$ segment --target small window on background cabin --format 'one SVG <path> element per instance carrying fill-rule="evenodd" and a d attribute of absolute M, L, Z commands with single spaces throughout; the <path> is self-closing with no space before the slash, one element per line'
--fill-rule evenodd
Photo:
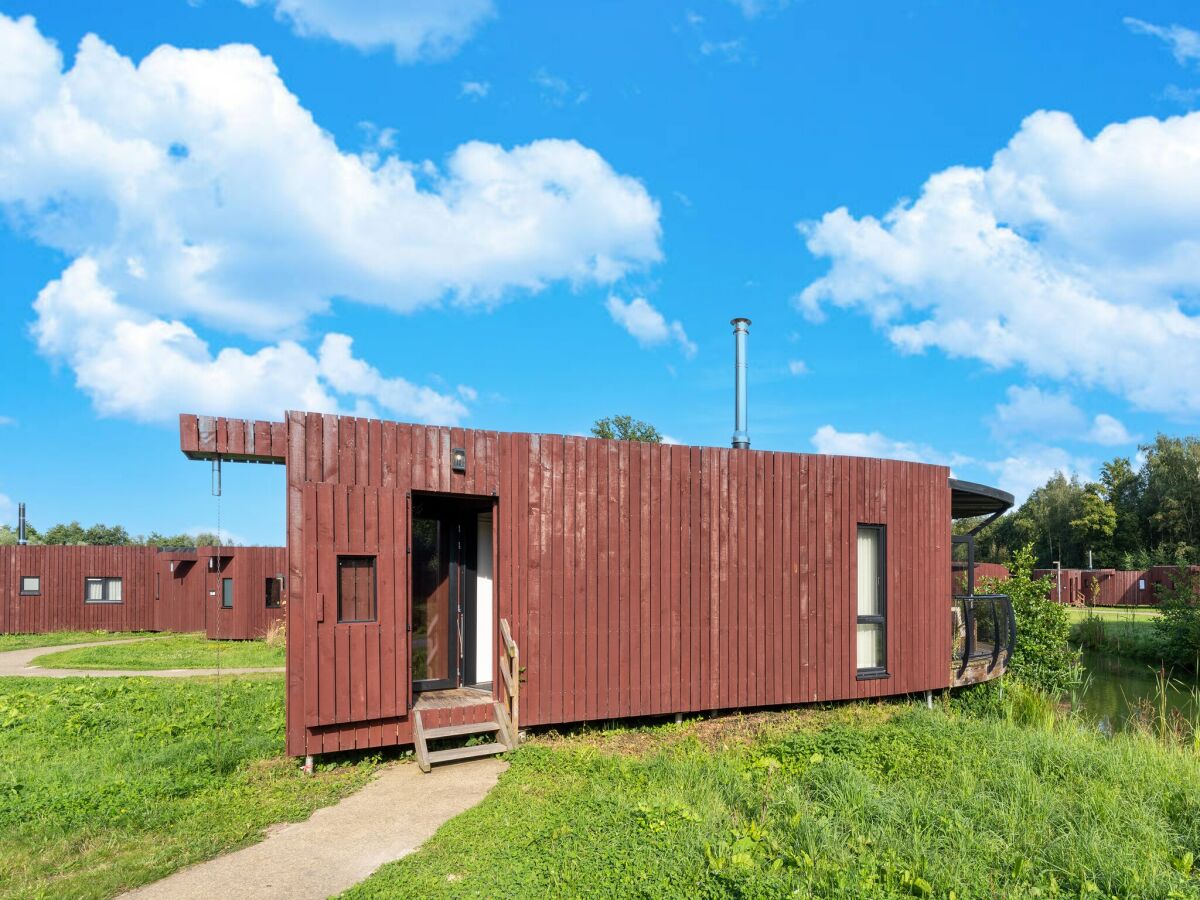
<path fill-rule="evenodd" d="M 234 590 L 232 578 L 222 578 L 221 608 L 226 609 L 232 609 L 234 604 Z"/>
<path fill-rule="evenodd" d="M 337 560 L 338 578 L 338 592 L 337 603 L 339 623 L 371 622 L 376 620 L 376 599 L 375 556 L 339 556 Z"/>
<path fill-rule="evenodd" d="M 40 576 L 22 576 L 20 592 L 21 595 L 36 595 L 40 594 Z"/>
<path fill-rule="evenodd" d="M 883 526 L 859 526 L 857 536 L 857 668 L 860 676 L 881 676 L 886 674 L 886 645 L 885 530 Z"/>
<path fill-rule="evenodd" d="M 282 588 L 282 578 L 278 576 L 266 578 L 265 587 L 265 607 L 270 609 L 281 608 Z"/>
<path fill-rule="evenodd" d="M 118 604 L 123 602 L 121 578 L 97 577 L 87 577 L 85 581 L 85 603 L 109 603 Z"/>

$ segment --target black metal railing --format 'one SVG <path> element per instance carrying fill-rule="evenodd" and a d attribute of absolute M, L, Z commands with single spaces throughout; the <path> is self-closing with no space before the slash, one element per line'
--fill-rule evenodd
<path fill-rule="evenodd" d="M 953 651 L 952 659 L 960 663 L 960 674 L 972 663 L 988 660 L 988 670 L 992 671 L 1001 661 L 1006 667 L 1016 641 L 1016 624 L 1010 598 L 1006 595 L 993 594 L 989 595 L 956 595 L 952 601 Z"/>

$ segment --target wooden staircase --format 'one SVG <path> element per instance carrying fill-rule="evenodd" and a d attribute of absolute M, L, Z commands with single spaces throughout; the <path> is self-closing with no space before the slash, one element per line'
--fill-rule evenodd
<path fill-rule="evenodd" d="M 503 702 L 491 700 L 482 695 L 477 699 L 464 702 L 458 695 L 455 702 L 439 702 L 436 696 L 422 698 L 413 709 L 413 736 L 415 753 L 419 768 L 427 774 L 434 764 L 495 755 L 516 749 L 518 741 L 520 665 L 519 653 L 507 621 L 502 618 L 500 625 L 506 651 L 500 665 Z M 480 719 L 452 724 L 428 725 L 422 716 L 433 715 L 434 721 L 445 720 L 446 709 L 463 706 L 470 708 L 473 713 L 462 717 Z M 464 740 L 460 745 L 430 750 L 429 743 L 456 738 Z M 492 736 L 492 740 L 476 744 L 466 743 L 478 736 Z M 490 706 L 490 718 L 477 715 L 484 704 Z M 446 692 L 456 695 L 460 692 Z"/>
<path fill-rule="evenodd" d="M 485 721 L 429 727 L 425 725 L 422 716 L 431 710 L 414 709 L 414 745 L 417 762 L 422 771 L 428 773 L 434 764 L 495 755 L 515 749 L 517 742 L 508 716 L 500 703 L 492 702 L 492 719 Z M 476 744 L 467 743 L 435 750 L 429 750 L 429 742 L 452 738 L 467 739 L 485 735 L 493 736 L 493 740 Z"/>

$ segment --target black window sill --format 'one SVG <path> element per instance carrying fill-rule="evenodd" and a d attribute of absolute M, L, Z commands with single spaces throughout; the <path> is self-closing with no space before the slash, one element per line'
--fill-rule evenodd
<path fill-rule="evenodd" d="M 857 673 L 857 681 L 871 680 L 886 679 L 891 677 L 890 673 L 884 670 L 862 670 Z"/>
<path fill-rule="evenodd" d="M 20 591 L 19 594 L 21 596 L 40 596 L 42 592 L 38 591 Z"/>
<path fill-rule="evenodd" d="M 123 601 L 107 601 L 85 600 L 85 605 L 123 605 Z"/>

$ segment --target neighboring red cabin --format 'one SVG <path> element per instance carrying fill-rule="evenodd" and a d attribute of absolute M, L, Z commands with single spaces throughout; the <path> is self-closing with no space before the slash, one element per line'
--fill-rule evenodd
<path fill-rule="evenodd" d="M 1067 605 L 1124 606 L 1154 605 L 1160 602 L 1159 590 L 1168 589 L 1174 582 L 1178 568 L 1171 566 L 1155 566 L 1142 570 L 1126 571 L 1110 569 L 1039 569 L 1034 572 L 1035 577 L 1046 577 L 1052 580 L 1051 597 Z M 1200 574 L 1200 566 L 1191 566 L 1189 571 Z"/>
<path fill-rule="evenodd" d="M 292 411 L 285 424 L 181 416 L 181 448 L 191 458 L 287 463 L 288 607 L 287 749 L 297 755 L 423 742 L 422 728 L 444 733 L 491 712 L 453 706 L 468 687 L 513 709 L 508 649 L 520 648 L 520 724 L 536 725 L 901 694 L 949 687 L 977 657 L 951 660 L 959 640 L 951 611 L 951 518 L 1006 509 L 1012 498 L 994 490 L 951 481 L 946 467 L 888 460 L 664 445 L 424 426 Z M 987 669 L 966 680 L 980 680 L 1003 672 L 1012 614 L 1003 629 L 964 641 L 969 653 L 985 648 Z"/>
<path fill-rule="evenodd" d="M 205 632 L 212 638 L 247 639 L 261 637 L 283 614 L 281 602 L 287 550 L 281 547 L 225 547 L 218 558 L 214 547 L 177 550 L 138 546 L 117 547 L 37 545 L 0 547 L 0 633 L 42 633 L 64 630 L 152 631 Z"/>

